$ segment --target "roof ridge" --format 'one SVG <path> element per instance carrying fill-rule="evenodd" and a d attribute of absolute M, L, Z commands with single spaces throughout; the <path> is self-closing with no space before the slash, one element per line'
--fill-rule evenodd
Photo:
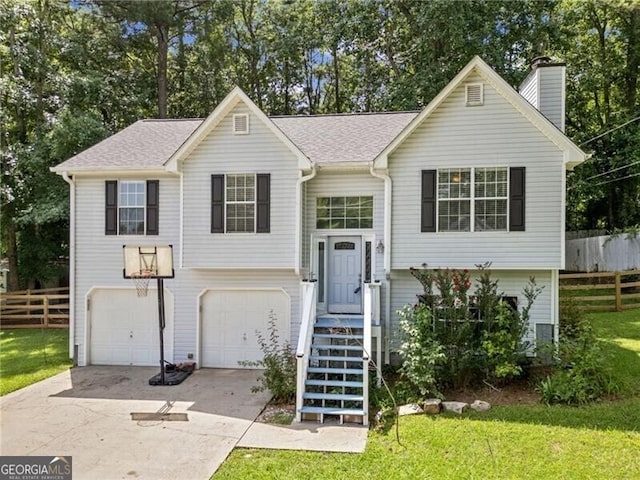
<path fill-rule="evenodd" d="M 269 119 L 294 118 L 315 118 L 338 117 L 363 116 L 383 115 L 406 114 L 416 114 L 420 112 L 420 110 L 408 110 L 404 111 L 392 111 L 370 112 L 350 112 L 338 113 L 316 114 L 308 115 L 310 114 L 286 115 L 269 115 Z"/>
<path fill-rule="evenodd" d="M 144 118 L 146 119 L 141 119 L 138 121 L 145 122 L 171 122 L 192 121 L 198 121 L 202 122 L 205 118 L 166 118 L 162 119 L 152 118 Z"/>

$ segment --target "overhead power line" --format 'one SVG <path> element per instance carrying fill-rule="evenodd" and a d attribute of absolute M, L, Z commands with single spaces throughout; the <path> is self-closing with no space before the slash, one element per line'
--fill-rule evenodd
<path fill-rule="evenodd" d="M 632 163 L 615 168 L 592 176 L 585 179 L 583 180 L 586 181 L 603 176 L 629 167 L 640 164 L 640 160 Z"/>
<path fill-rule="evenodd" d="M 610 133 L 626 126 L 636 121 L 640 120 L 640 116 L 638 116 L 618 126 L 604 132 L 578 145 L 581 147 Z"/>
<path fill-rule="evenodd" d="M 601 182 L 594 184 L 594 186 L 598 186 L 611 183 L 631 178 L 640 176 L 640 173 L 635 173 L 626 176 L 606 181 Z"/>

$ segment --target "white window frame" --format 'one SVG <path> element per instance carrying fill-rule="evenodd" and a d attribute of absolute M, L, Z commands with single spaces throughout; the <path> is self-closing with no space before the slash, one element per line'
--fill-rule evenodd
<path fill-rule="evenodd" d="M 360 238 L 361 246 L 361 254 L 362 260 L 361 265 L 362 279 L 364 283 L 366 268 L 366 243 L 371 242 L 371 255 L 370 259 L 371 279 L 372 283 L 378 281 L 376 274 L 377 256 L 377 238 L 375 234 L 369 234 L 365 233 L 358 235 L 351 232 L 332 232 L 329 234 L 312 234 L 310 241 L 311 246 L 310 250 L 309 275 L 310 279 L 317 281 L 317 309 L 319 313 L 326 313 L 328 304 L 329 242 L 330 237 L 356 236 Z M 320 278 L 319 251 L 322 243 L 324 247 L 324 255 L 322 269 L 322 278 Z M 322 297 L 320 294 L 320 285 L 322 282 Z"/>
<path fill-rule="evenodd" d="M 147 226 L 146 215 L 147 202 L 146 181 L 142 180 L 118 180 L 117 203 L 117 218 L 118 236 L 142 236 L 146 235 Z M 142 209 L 143 215 L 142 214 L 143 232 L 141 233 L 122 233 L 121 222 L 121 209 Z M 136 206 L 129 205 L 123 206 L 121 201 L 122 189 L 124 184 L 128 185 L 133 184 L 142 185 L 142 205 L 134 205 Z"/>
<path fill-rule="evenodd" d="M 334 232 L 341 231 L 351 232 L 355 230 L 365 230 L 365 231 L 373 229 L 374 225 L 375 209 L 375 197 L 372 195 L 358 195 L 355 194 L 351 195 L 317 196 L 315 202 L 315 226 L 317 230 L 328 231 Z M 334 198 L 343 198 L 345 201 L 345 226 L 336 228 L 326 227 L 318 228 L 318 201 L 321 199 L 329 199 L 329 201 Z M 371 227 L 346 227 L 346 220 L 352 217 L 346 217 L 346 198 L 371 198 Z M 364 217 L 358 215 L 358 222 L 360 223 Z M 328 220 L 332 220 L 330 216 Z"/>
<path fill-rule="evenodd" d="M 499 166 L 460 167 L 440 168 L 436 170 L 436 210 L 437 232 L 442 233 L 458 233 L 481 232 L 490 233 L 505 232 L 509 232 L 510 190 L 510 183 L 509 181 L 510 167 L 503 165 Z M 470 188 L 470 196 L 468 199 L 470 203 L 470 221 L 469 230 L 441 230 L 440 225 L 440 205 L 441 201 L 454 200 L 456 199 L 442 199 L 439 197 L 440 177 L 440 172 L 446 170 L 469 170 L 471 183 Z M 506 200 L 506 225 L 504 229 L 484 230 L 476 230 L 475 226 L 476 218 L 475 220 L 476 200 L 497 200 Z M 506 197 L 476 197 L 475 192 L 476 181 L 475 180 L 476 169 L 506 169 L 507 173 L 506 187 L 507 185 Z M 462 198 L 459 200 L 465 200 L 468 198 Z"/>
<path fill-rule="evenodd" d="M 473 215 L 472 219 L 473 223 L 473 231 L 492 232 L 499 232 L 508 231 L 509 215 L 509 167 L 474 167 L 472 170 L 472 189 Z M 503 200 L 506 202 L 505 217 L 505 229 L 480 230 L 475 230 L 476 218 L 475 214 L 476 206 L 476 202 L 480 200 Z M 476 196 L 475 188 L 476 186 L 476 171 L 480 169 L 489 170 L 506 170 L 506 177 L 505 181 L 506 185 L 505 196 L 486 196 L 480 197 Z"/>
<path fill-rule="evenodd" d="M 225 233 L 234 234 L 256 234 L 257 225 L 257 175 L 254 173 L 230 173 L 225 175 L 225 180 L 224 184 L 225 194 L 224 198 L 225 202 L 224 209 L 224 221 Z M 228 224 L 230 218 L 228 210 L 228 205 L 253 205 L 253 226 L 251 231 L 229 231 Z M 229 188 L 229 181 L 230 177 L 239 177 L 241 176 L 253 178 L 253 200 L 229 200 L 228 190 Z"/>

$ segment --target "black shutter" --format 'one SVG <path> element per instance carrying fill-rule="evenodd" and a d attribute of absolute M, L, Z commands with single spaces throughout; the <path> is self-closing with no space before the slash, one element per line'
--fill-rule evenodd
<path fill-rule="evenodd" d="M 436 232 L 436 186 L 437 170 L 422 170 L 421 203 L 421 232 Z"/>
<path fill-rule="evenodd" d="M 105 181 L 105 235 L 117 235 L 118 231 L 117 211 L 118 209 L 118 181 Z"/>
<path fill-rule="evenodd" d="M 257 220 L 256 225 L 257 225 L 256 229 L 257 233 L 270 233 L 270 174 L 258 174 L 256 177 L 257 188 L 256 199 Z"/>
<path fill-rule="evenodd" d="M 224 210 L 225 198 L 225 175 L 211 175 L 211 233 L 224 233 L 224 223 L 225 214 Z"/>
<path fill-rule="evenodd" d="M 509 231 L 525 231 L 525 183 L 526 185 L 525 167 L 512 167 L 510 170 L 510 186 L 509 209 Z"/>
<path fill-rule="evenodd" d="M 148 180 L 146 183 L 147 194 L 146 203 L 146 235 L 159 235 L 159 180 Z"/>

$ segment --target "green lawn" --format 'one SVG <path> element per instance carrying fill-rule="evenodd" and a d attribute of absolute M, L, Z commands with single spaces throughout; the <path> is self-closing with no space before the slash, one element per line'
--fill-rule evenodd
<path fill-rule="evenodd" d="M 0 395 L 4 395 L 54 375 L 69 368 L 72 364 L 68 357 L 68 329 L 16 329 L 0 331 Z"/>
<path fill-rule="evenodd" d="M 394 432 L 370 432 L 366 451 L 362 455 L 243 449 L 236 449 L 212 478 L 217 479 L 250 478 L 254 479 L 377 478 L 400 479 L 514 478 L 525 479 L 640 478 L 640 310 L 617 313 L 599 313 L 590 315 L 598 336 L 606 341 L 606 355 L 617 380 L 623 384 L 623 400 L 608 401 L 580 408 L 545 405 L 496 407 L 486 414 L 468 413 L 461 417 L 444 415 L 434 417 L 416 416 L 400 418 L 401 445 L 396 442 Z"/>

